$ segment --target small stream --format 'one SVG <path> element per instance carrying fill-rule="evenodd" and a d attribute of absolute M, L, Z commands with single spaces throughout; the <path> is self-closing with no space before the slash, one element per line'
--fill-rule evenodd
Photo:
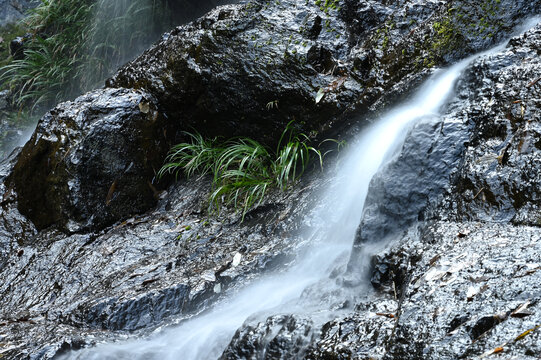
<path fill-rule="evenodd" d="M 157 330 L 153 335 L 146 339 L 133 340 L 121 343 L 105 344 L 66 355 L 64 359 L 210 359 L 219 358 L 237 329 L 245 323 L 255 324 L 275 314 L 301 314 L 310 316 L 317 325 L 330 319 L 332 315 L 324 296 L 306 296 L 306 294 L 325 294 L 337 289 L 344 299 L 354 295 L 351 289 L 341 287 L 340 281 L 329 278 L 331 271 L 345 268 L 354 236 L 362 215 L 363 207 L 371 179 L 381 166 L 393 158 L 400 150 L 410 128 L 423 117 L 438 115 L 448 99 L 452 96 L 455 83 L 465 68 L 479 57 L 503 50 L 506 44 L 468 58 L 445 70 L 438 70 L 428 79 L 411 100 L 392 109 L 359 135 L 341 155 L 339 172 L 333 176 L 331 188 L 321 197 L 320 218 L 328 219 L 328 223 L 313 228 L 303 238 L 311 245 L 298 254 L 296 262 L 287 270 L 280 273 L 263 276 L 259 280 L 218 303 L 209 311 L 172 327 Z M 354 291 L 368 291 L 369 284 L 365 282 Z M 367 260 L 371 251 L 366 250 L 364 255 Z"/>

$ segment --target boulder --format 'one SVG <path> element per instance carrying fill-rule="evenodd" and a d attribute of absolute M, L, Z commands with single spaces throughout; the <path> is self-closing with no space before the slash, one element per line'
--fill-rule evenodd
<path fill-rule="evenodd" d="M 30 219 L 39 230 L 55 224 L 62 230 L 73 231 L 99 229 L 116 221 L 147 210 L 156 203 L 155 176 L 170 145 L 164 140 L 167 128 L 152 96 L 140 90 L 106 89 L 92 92 L 82 96 L 73 101 L 60 104 L 41 119 L 32 137 L 24 147 L 7 182 L 18 193 L 18 210 Z"/>

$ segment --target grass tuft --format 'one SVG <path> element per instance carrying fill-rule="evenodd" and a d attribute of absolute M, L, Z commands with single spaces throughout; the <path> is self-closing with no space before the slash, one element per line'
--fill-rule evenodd
<path fill-rule="evenodd" d="M 143 50 L 161 34 L 174 26 L 169 9 L 169 0 L 41 0 L 41 2 L 18 27 L 18 32 L 32 34 L 25 43 L 24 58 L 20 60 L 8 59 L 3 61 L 0 70 L 0 85 L 11 90 L 14 104 L 19 107 L 31 105 L 33 109 L 41 106 L 47 108 L 61 101 L 71 99 L 95 87 L 119 67 Z"/>
<path fill-rule="evenodd" d="M 161 177 L 169 173 L 177 174 L 182 170 L 188 178 L 198 174 L 212 174 L 212 182 L 213 188 L 209 197 L 209 210 L 220 210 L 221 205 L 231 206 L 241 213 L 243 220 L 247 211 L 262 203 L 269 189 L 276 188 L 284 191 L 300 178 L 311 160 L 310 154 L 315 155 L 321 167 L 323 162 L 323 156 L 319 150 L 310 145 L 310 138 L 304 134 L 295 133 L 291 121 L 282 134 L 275 152 L 270 151 L 267 147 L 252 139 L 244 137 L 236 138 L 225 141 L 215 138 L 208 140 L 198 133 L 186 133 L 191 141 L 179 144 L 173 147 L 166 159 L 166 163 L 157 174 Z"/>

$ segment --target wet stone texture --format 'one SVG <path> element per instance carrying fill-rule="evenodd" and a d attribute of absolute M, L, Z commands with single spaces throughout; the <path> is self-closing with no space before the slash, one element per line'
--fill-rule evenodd
<path fill-rule="evenodd" d="M 107 86 L 144 89 L 154 95 L 166 114 L 184 129 L 193 127 L 208 135 L 232 136 L 243 135 L 274 145 L 286 124 L 295 119 L 297 129 L 307 134 L 338 134 L 350 125 L 353 115 L 377 110 L 404 97 L 429 74 L 428 68 L 457 60 L 492 44 L 506 36 L 522 15 L 537 12 L 539 3 L 518 6 L 516 1 L 508 0 L 496 13 L 506 25 L 491 29 L 494 34 L 482 42 L 476 41 L 487 32 L 478 28 L 471 31 L 480 33 L 462 38 L 459 48 L 433 42 L 435 24 L 447 21 L 450 16 L 447 10 L 453 6 L 465 8 L 464 18 L 479 19 L 478 6 L 467 6 L 461 1 L 404 1 L 392 2 L 366 1 L 362 2 L 345 0 L 335 9 L 311 2 L 303 3 L 290 0 L 275 2 L 262 0 L 217 8 L 193 23 L 179 27 L 164 35 L 158 43 L 107 80 Z M 457 22 L 461 32 L 469 33 L 464 23 Z"/>
<path fill-rule="evenodd" d="M 85 229 L 99 229 L 116 221 L 147 210 L 156 203 L 157 191 L 154 186 L 155 174 L 169 148 L 164 136 L 167 129 L 153 97 L 143 91 L 122 89 L 108 89 L 91 92 L 73 101 L 60 104 L 41 119 L 32 137 L 22 150 L 12 174 L 7 178 L 7 186 L 17 194 L 19 211 L 33 222 L 39 230 L 54 224 L 62 230 L 73 232 Z"/>
<path fill-rule="evenodd" d="M 541 145 L 541 129 L 539 119 L 541 111 L 540 93 L 541 89 L 539 49 L 541 45 L 541 27 L 538 26 L 522 36 L 513 38 L 504 52 L 476 63 L 466 75 L 473 86 L 458 95 L 474 100 L 465 108 L 463 116 L 469 120 L 473 126 L 470 143 L 465 154 L 465 163 L 452 198 L 456 205 L 452 205 L 459 219 L 509 221 L 514 224 L 533 225 L 541 225 L 539 214 L 541 179 L 540 165 Z"/>
<path fill-rule="evenodd" d="M 168 196 L 160 201 L 153 212 L 127 219 L 104 231 L 66 236 L 54 229 L 38 232 L 13 209 L 2 217 L 4 222 L 0 238 L 2 245 L 2 266 L 3 280 L 0 284 L 0 333 L 4 336 L 1 351 L 8 358 L 24 358 L 34 356 L 47 359 L 63 349 L 74 349 L 100 341 L 118 339 L 133 331 L 135 336 L 169 320 L 201 311 L 230 287 L 246 283 L 261 271 L 272 271 L 285 262 L 289 261 L 297 242 L 293 240 L 300 223 L 294 220 L 296 212 L 307 211 L 303 208 L 310 205 L 311 187 L 287 197 L 288 206 L 281 205 L 286 199 L 277 197 L 258 213 L 247 213 L 245 223 L 240 224 L 240 215 L 226 212 L 221 216 L 205 217 L 209 181 L 204 180 L 198 186 L 183 182 L 170 188 Z M 9 237 L 8 229 L 14 234 L 16 229 L 5 228 L 5 220 L 25 231 L 25 242 Z M 284 217 L 292 220 L 279 222 Z"/>
<path fill-rule="evenodd" d="M 499 353 L 501 347 L 505 358 L 536 359 L 541 350 L 539 328 L 521 337 L 524 333 L 537 327 L 541 322 L 540 298 L 541 294 L 541 235 L 537 228 L 507 225 L 475 223 L 457 223 L 439 222 L 424 229 L 419 250 L 423 257 L 411 273 L 411 280 L 401 307 L 396 331 L 387 358 L 405 358 L 406 354 L 412 359 L 439 359 L 476 358 L 491 352 Z"/>
<path fill-rule="evenodd" d="M 223 360 L 229 360 L 253 358 L 286 359 L 300 358 L 304 357 L 307 347 L 314 338 L 312 320 L 292 315 L 277 315 L 269 318 L 264 322 L 253 326 L 244 326 L 237 331 L 227 348 L 220 358 Z"/>
<path fill-rule="evenodd" d="M 49 359 L 61 352 L 102 342 L 143 336 L 158 327 L 202 311 L 230 289 L 248 283 L 260 273 L 286 264 L 302 244 L 295 238 L 301 228 L 327 219 L 310 219 L 314 196 L 327 185 L 315 172 L 286 195 L 272 194 L 264 205 L 248 214 L 244 222 L 232 211 L 209 215 L 206 202 L 211 182 L 206 178 L 158 187 L 153 179 L 170 145 L 179 139 L 180 131 L 194 128 L 207 135 L 249 135 L 269 145 L 275 143 L 286 124 L 295 117 L 298 129 L 311 136 L 341 135 L 359 113 L 372 115 L 408 95 L 438 65 L 448 64 L 506 38 L 515 24 L 540 11 L 540 1 L 502 0 L 494 3 L 488 19 L 482 16 L 480 4 L 466 1 L 342 1 L 340 10 L 325 11 L 314 3 L 285 0 L 279 2 L 257 1 L 218 8 L 191 24 L 177 28 L 111 78 L 106 87 L 54 108 L 41 121 L 31 140 L 0 165 L 0 357 L 7 359 Z M 397 151 L 394 160 L 373 180 L 360 231 L 370 241 L 387 236 L 392 245 L 365 262 L 374 291 L 356 289 L 339 270 L 328 282 L 342 286 L 327 297 L 310 288 L 305 297 L 325 304 L 334 316 L 323 321 L 303 314 L 282 314 L 240 327 L 222 357 L 238 359 L 251 352 L 256 358 L 365 359 L 435 359 L 478 358 L 492 351 L 515 359 L 534 359 L 539 353 L 540 295 L 539 220 L 539 103 L 541 30 L 540 26 L 514 39 L 503 52 L 477 60 L 457 85 L 457 94 L 440 119 L 426 119 L 411 130 L 409 139 Z M 448 29 L 457 34 L 460 47 L 447 42 Z M 365 246 L 356 246 L 352 262 L 359 259 Z M 344 291 L 363 293 L 344 300 Z"/>
<path fill-rule="evenodd" d="M 37 0 L 0 0 L 0 27 L 6 26 L 8 24 L 14 23 L 20 20 L 25 17 L 26 12 L 30 9 L 35 8 L 40 2 Z"/>
<path fill-rule="evenodd" d="M 537 225 L 539 153 L 535 146 L 535 131 L 540 115 L 537 92 L 539 73 L 538 51 L 541 38 L 541 28 L 537 26 L 523 35 L 512 38 L 507 47 L 500 53 L 480 58 L 469 68 L 457 86 L 456 97 L 447 107 L 440 122 L 458 125 L 462 129 L 458 135 L 419 137 L 415 135 L 423 125 L 416 126 L 394 160 L 374 178 L 359 231 L 369 234 L 390 235 L 391 247 L 375 256 L 372 261 L 371 281 L 382 296 L 396 295 L 397 305 L 392 322 L 393 332 L 381 333 L 366 345 L 373 358 L 394 359 L 472 359 L 502 356 L 507 359 L 534 359 L 539 357 L 540 293 L 540 233 L 538 228 L 524 225 Z M 370 329 L 378 328 L 378 324 L 366 324 L 367 313 L 362 310 L 361 301 L 349 318 L 356 328 L 365 325 Z M 392 177 L 414 182 L 425 178 L 425 183 L 419 186 L 388 187 L 379 179 Z M 365 353 L 359 352 L 346 338 L 333 346 L 343 348 L 344 358 L 364 358 Z M 409 167 L 408 158 L 428 162 L 434 159 L 435 172 L 429 167 Z M 365 242 L 359 242 L 351 262 L 360 261 Z M 318 344 L 332 343 L 337 338 L 323 331 Z M 418 236 L 402 236 L 403 229 L 412 223 L 416 231 Z"/>

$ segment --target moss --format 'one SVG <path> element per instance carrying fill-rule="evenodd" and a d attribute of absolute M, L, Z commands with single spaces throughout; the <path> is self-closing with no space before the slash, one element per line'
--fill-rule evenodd
<path fill-rule="evenodd" d="M 327 15 L 332 10 L 339 10 L 339 0 L 316 0 L 315 3 L 316 6 L 319 6 L 320 10 L 326 13 Z"/>
<path fill-rule="evenodd" d="M 500 19 L 502 12 L 500 4 L 500 0 L 484 0 L 478 3 L 463 3 L 460 0 L 454 3 L 455 7 L 449 7 L 441 17 L 432 23 L 432 32 L 426 39 L 422 47 L 428 53 L 427 58 L 420 58 L 418 63 L 425 67 L 430 67 L 441 64 L 446 62 L 445 59 L 448 55 L 460 53 L 459 56 L 465 55 L 468 51 L 467 45 L 472 38 L 491 39 L 500 31 L 503 25 Z"/>

